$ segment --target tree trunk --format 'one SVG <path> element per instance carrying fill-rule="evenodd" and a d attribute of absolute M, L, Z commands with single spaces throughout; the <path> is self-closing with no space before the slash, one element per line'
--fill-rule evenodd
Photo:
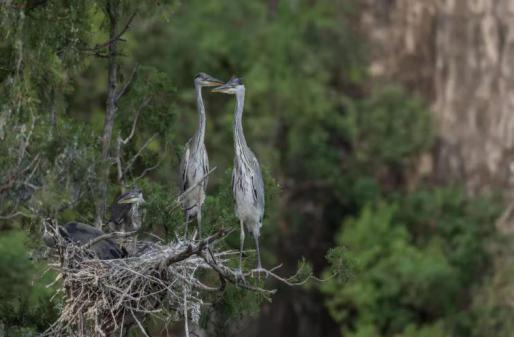
<path fill-rule="evenodd" d="M 408 88 L 426 98 L 430 104 L 437 121 L 439 145 L 434 156 L 435 175 L 445 180 L 464 182 L 472 193 L 503 187 L 506 192 L 511 191 L 514 183 L 514 88 L 514 0 L 387 0 L 364 0 L 365 6 L 362 18 L 363 27 L 371 38 L 374 54 L 371 72 L 375 79 L 402 83 Z"/>
<path fill-rule="evenodd" d="M 106 7 L 106 11 L 108 15 L 110 31 L 109 32 L 108 57 L 108 81 L 106 107 L 103 133 L 101 141 L 102 147 L 102 152 L 99 183 L 99 194 L 96 207 L 96 223 L 97 227 L 101 228 L 106 208 L 107 186 L 111 164 L 110 161 L 110 151 L 112 135 L 114 120 L 117 108 L 117 76 L 118 66 L 116 62 L 117 46 L 117 23 L 119 15 L 118 0 L 108 0 Z"/>

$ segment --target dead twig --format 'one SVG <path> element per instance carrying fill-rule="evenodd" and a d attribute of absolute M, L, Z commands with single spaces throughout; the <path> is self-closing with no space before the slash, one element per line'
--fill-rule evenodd
<path fill-rule="evenodd" d="M 144 150 L 157 135 L 157 133 L 155 133 L 144 143 L 138 151 L 129 161 L 126 167 L 123 171 L 123 176 L 125 176 L 132 167 L 134 164 L 137 158 L 141 155 Z"/>
<path fill-rule="evenodd" d="M 127 90 L 130 86 L 133 80 L 138 68 L 137 64 L 133 69 L 129 77 L 122 86 L 117 92 L 116 96 L 116 100 L 118 100 L 125 94 Z"/>

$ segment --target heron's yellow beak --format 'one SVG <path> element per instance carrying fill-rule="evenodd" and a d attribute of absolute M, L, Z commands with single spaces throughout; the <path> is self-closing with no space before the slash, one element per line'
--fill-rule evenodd
<path fill-rule="evenodd" d="M 132 197 L 132 198 L 123 199 L 117 202 L 120 204 L 129 204 L 137 202 L 140 199 L 136 197 Z"/>
<path fill-rule="evenodd" d="M 204 86 L 208 86 L 210 87 L 223 85 L 225 82 L 222 81 L 214 78 L 212 78 L 205 82 Z"/>
<path fill-rule="evenodd" d="M 211 90 L 212 92 L 221 93 L 229 93 L 229 89 L 233 88 L 232 87 L 232 86 L 228 84 L 224 84 L 224 85 L 219 86 Z"/>
<path fill-rule="evenodd" d="M 142 195 L 131 195 L 133 196 L 128 196 L 125 198 L 118 201 L 118 204 L 128 204 L 137 203 L 137 202 L 141 203 L 145 202 L 144 197 L 143 199 Z"/>

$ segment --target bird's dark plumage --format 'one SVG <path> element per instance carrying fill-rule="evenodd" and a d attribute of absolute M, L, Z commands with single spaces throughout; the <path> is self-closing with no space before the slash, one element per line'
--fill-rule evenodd
<path fill-rule="evenodd" d="M 64 238 L 77 244 L 84 245 L 105 233 L 100 230 L 90 225 L 77 222 L 70 222 L 59 228 L 59 232 Z M 121 248 L 111 239 L 104 239 L 94 244 L 91 248 L 100 259 L 116 259 L 125 257 L 127 255 L 125 250 Z"/>
<path fill-rule="evenodd" d="M 111 217 L 109 222 L 111 229 L 116 231 L 125 230 L 123 231 L 131 230 L 135 230 L 139 229 L 140 223 L 139 205 L 143 201 L 142 192 L 138 187 L 134 189 L 122 194 L 116 199 L 111 208 Z"/>

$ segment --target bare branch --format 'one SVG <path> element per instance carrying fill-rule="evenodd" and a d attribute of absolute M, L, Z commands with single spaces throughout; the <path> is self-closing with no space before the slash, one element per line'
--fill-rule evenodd
<path fill-rule="evenodd" d="M 121 157 L 121 148 L 123 141 L 121 137 L 122 136 L 118 136 L 117 143 L 116 152 L 115 163 L 116 161 L 117 171 L 118 183 L 120 183 L 121 184 L 123 180 L 123 171 Z"/>
<path fill-rule="evenodd" d="M 165 259 L 162 263 L 163 266 L 168 266 L 175 263 L 182 261 L 193 255 L 197 255 L 201 252 L 211 243 L 225 237 L 231 233 L 222 229 L 214 234 L 202 240 L 196 245 L 192 244 L 192 243 L 188 245 L 186 249 L 179 253 L 169 257 Z"/>
<path fill-rule="evenodd" d="M 31 169 L 32 165 L 33 166 L 32 171 L 27 175 L 25 179 L 25 183 L 29 183 L 28 182 L 34 175 L 39 165 L 40 154 L 38 153 L 31 162 L 24 170 L 24 172 L 25 172 Z"/>
<path fill-rule="evenodd" d="M 30 128 L 27 135 L 25 135 L 23 131 L 21 136 L 25 138 L 24 139 L 21 143 L 20 149 L 20 153 L 18 157 L 18 166 L 20 165 L 25 156 L 26 150 L 30 143 L 30 140 L 32 136 L 35 126 L 36 117 L 32 117 L 32 120 Z M 23 124 L 22 129 L 24 129 L 25 125 L 24 126 Z"/>
<path fill-rule="evenodd" d="M 5 220 L 11 219 L 16 217 L 21 216 L 29 218 L 33 218 L 34 216 L 35 215 L 28 214 L 21 211 L 17 211 L 17 212 L 7 215 L 0 215 L 0 219 Z"/>
<path fill-rule="evenodd" d="M 114 160 L 116 164 L 117 170 L 118 183 L 125 186 L 124 179 L 128 171 L 128 167 L 125 171 L 123 168 L 122 159 L 122 147 L 130 142 L 135 134 L 135 132 L 139 116 L 142 110 L 148 105 L 151 100 L 150 98 L 145 98 L 143 101 L 135 111 L 134 113 L 134 117 L 131 130 L 128 136 L 124 140 L 121 136 L 118 136 L 116 150 L 116 155 Z M 149 170 L 146 169 L 140 177 L 145 174 L 153 168 Z"/>
<path fill-rule="evenodd" d="M 146 174 L 147 174 L 155 169 L 161 164 L 163 159 L 161 157 L 158 162 L 155 165 L 144 169 L 142 173 L 137 177 L 133 180 L 136 181 L 146 176 Z"/>
<path fill-rule="evenodd" d="M 237 273 L 226 267 L 223 267 L 217 264 L 210 260 L 202 253 L 201 255 L 204 260 L 211 268 L 217 272 L 220 278 L 225 281 L 229 281 L 230 283 L 235 284 L 239 287 L 252 291 L 258 292 L 270 295 L 277 293 L 275 289 L 270 290 L 254 286 L 248 284 L 242 280 L 238 279 Z M 222 281 L 223 288 L 224 286 Z"/>
<path fill-rule="evenodd" d="M 136 111 L 135 110 L 134 118 L 130 134 L 124 139 L 122 140 L 122 144 L 125 145 L 133 138 L 139 117 L 140 114 L 143 109 L 150 103 L 151 99 L 149 98 L 145 98 Z"/>
<path fill-rule="evenodd" d="M 245 272 L 245 276 L 253 276 L 254 274 L 258 274 L 262 273 L 267 277 L 271 277 L 280 282 L 290 286 L 300 286 L 305 284 L 312 279 L 313 280 L 322 281 L 312 275 L 310 275 L 304 279 L 296 282 L 294 281 L 298 276 L 302 269 L 299 270 L 293 275 L 288 278 L 284 278 L 274 273 L 273 270 L 281 266 L 279 266 L 268 270 L 262 268 L 260 269 L 254 269 L 246 273 Z"/>
<path fill-rule="evenodd" d="M 131 84 L 137 71 L 138 67 L 137 64 L 133 69 L 130 76 L 119 90 L 117 91 L 116 96 L 116 100 L 118 101 L 125 93 Z"/>
<path fill-rule="evenodd" d="M 152 135 L 131 159 L 128 163 L 128 164 L 124 171 L 123 170 L 123 175 L 126 175 L 129 170 L 131 169 L 137 158 L 141 155 L 144 150 L 157 135 L 157 133 L 156 133 Z"/>
<path fill-rule="evenodd" d="M 97 52 L 101 51 L 101 50 L 109 47 L 119 41 L 123 41 L 122 37 L 130 27 L 137 13 L 135 11 L 129 18 L 129 19 L 123 29 L 118 33 L 111 36 L 109 40 L 104 43 L 100 44 L 98 44 L 94 47 L 92 48 L 88 48 L 80 49 L 81 51 L 92 52 Z M 110 12 L 109 16 L 111 20 L 116 19 L 115 15 L 112 15 L 110 10 L 109 12 Z"/>
<path fill-rule="evenodd" d="M 137 324 L 141 332 L 147 337 L 149 337 L 148 333 L 146 331 L 141 323 L 137 318 L 133 311 L 131 310 L 132 317 L 133 317 Z"/>
<path fill-rule="evenodd" d="M 29 174 L 27 179 L 25 179 L 25 182 L 34 174 L 38 166 L 40 157 L 38 153 L 31 162 L 24 168 L 20 170 L 20 166 L 21 162 L 12 169 L 13 173 L 7 178 L 5 182 L 0 185 L 0 194 L 1 194 L 12 188 L 20 178 L 30 170 L 32 166 L 34 166 L 33 171 Z"/>

